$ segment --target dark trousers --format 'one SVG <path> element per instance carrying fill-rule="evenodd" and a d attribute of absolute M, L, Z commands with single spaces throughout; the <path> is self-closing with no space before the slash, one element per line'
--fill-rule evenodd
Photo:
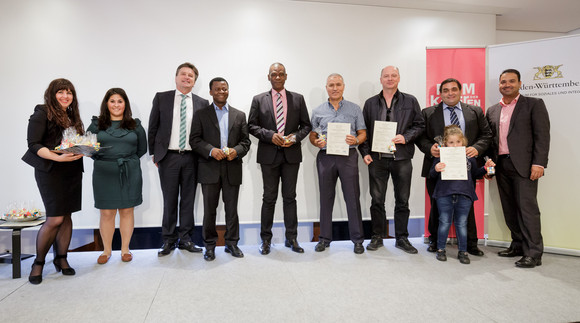
<path fill-rule="evenodd" d="M 162 231 L 162 238 L 165 243 L 176 243 L 178 240 L 183 243 L 191 241 L 191 236 L 194 226 L 194 202 L 197 184 L 196 177 L 196 161 L 194 153 L 188 152 L 182 154 L 170 151 L 158 164 L 158 169 L 160 180 L 164 204 L 163 208 Z M 179 227 L 177 230 L 177 226 L 178 214 L 179 216 Z M 179 213 L 178 212 L 178 203 L 179 205 Z"/>
<path fill-rule="evenodd" d="M 528 178 L 522 177 L 516 171 L 510 158 L 502 158 L 500 157 L 497 164 L 496 173 L 498 188 L 505 220 L 507 226 L 511 232 L 512 241 L 510 246 L 513 248 L 522 249 L 525 256 L 540 258 L 543 253 L 543 239 L 541 233 L 541 229 L 540 212 L 537 201 L 537 196 L 538 180 L 533 181 Z"/>
<path fill-rule="evenodd" d="M 222 199 L 224 204 L 225 214 L 226 229 L 224 238 L 226 245 L 237 245 L 239 238 L 239 221 L 237 209 L 240 185 L 231 185 L 228 180 L 226 160 L 220 161 L 220 176 L 217 184 L 202 184 L 202 188 L 204 205 L 203 232 L 204 243 L 207 249 L 215 249 L 218 237 L 216 229 L 216 212 L 219 201 L 220 191 L 222 192 Z"/>
<path fill-rule="evenodd" d="M 430 200 L 431 204 L 431 208 L 429 216 L 428 229 L 430 235 L 429 239 L 430 243 L 437 243 L 438 239 L 439 215 L 438 207 L 435 199 L 431 197 L 434 191 L 437 179 L 426 178 L 426 187 Z M 467 217 L 467 249 L 473 249 L 477 248 L 478 243 L 477 230 L 473 202 Z"/>
<path fill-rule="evenodd" d="M 286 231 L 285 235 L 287 240 L 297 239 L 297 230 L 298 222 L 297 218 L 296 191 L 297 178 L 300 165 L 299 163 L 288 163 L 285 158 L 283 151 L 278 150 L 273 164 L 261 164 L 263 184 L 263 201 L 261 211 L 261 230 L 260 235 L 262 240 L 271 241 L 275 207 L 278 194 L 280 180 L 282 184 L 282 191 L 284 222 Z"/>
<path fill-rule="evenodd" d="M 394 189 L 395 201 L 394 218 L 396 239 L 406 238 L 409 234 L 407 229 L 410 211 L 408 202 L 410 194 L 412 167 L 411 160 L 395 160 L 392 158 L 375 158 L 372 163 L 368 165 L 371 200 L 371 205 L 370 210 L 373 236 L 385 237 L 389 234 L 386 231 L 386 221 L 385 200 L 389 176 L 392 177 Z"/>
<path fill-rule="evenodd" d="M 336 187 L 337 179 L 340 178 L 341 186 L 346 204 L 350 238 L 355 243 L 362 243 L 364 239 L 362 223 L 362 217 L 360 201 L 360 192 L 358 166 L 358 155 L 355 149 L 349 149 L 349 156 L 327 155 L 325 150 L 320 150 L 317 156 L 317 167 L 319 183 L 320 203 L 320 241 L 328 242 L 332 242 L 332 215 L 336 191 Z"/>

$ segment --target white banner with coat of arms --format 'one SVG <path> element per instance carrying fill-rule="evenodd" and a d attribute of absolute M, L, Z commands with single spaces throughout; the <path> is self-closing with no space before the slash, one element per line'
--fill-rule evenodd
<path fill-rule="evenodd" d="M 580 255 L 580 213 L 579 208 L 580 194 L 580 61 L 577 56 L 580 51 L 580 35 L 569 36 L 518 43 L 488 46 L 488 76 L 487 105 L 491 106 L 500 100 L 499 85 L 499 76 L 502 71 L 509 68 L 517 69 L 521 74 L 522 85 L 519 92 L 525 96 L 543 98 L 548 111 L 551 127 L 550 134 L 551 138 L 548 164 L 544 177 L 540 178 L 538 190 L 538 203 L 541 211 L 542 233 L 546 252 Z M 496 184 L 492 180 L 486 205 L 488 216 L 488 244 L 505 245 L 512 240 L 504 220 Z"/>

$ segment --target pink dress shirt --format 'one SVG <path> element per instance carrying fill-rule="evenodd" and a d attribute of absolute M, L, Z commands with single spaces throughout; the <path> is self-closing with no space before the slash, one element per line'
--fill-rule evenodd
<path fill-rule="evenodd" d="M 285 88 L 279 92 L 281 94 L 282 98 L 283 109 L 284 119 L 284 124 L 286 124 L 287 112 L 287 106 L 288 108 L 286 94 Z M 273 106 L 274 115 L 275 117 L 277 113 L 276 109 L 277 91 L 273 89 L 271 91 Z M 285 133 L 281 133 L 282 136 Z"/>
<path fill-rule="evenodd" d="M 509 131 L 510 121 L 514 111 L 516 105 L 520 95 L 519 95 L 514 99 L 507 105 L 503 102 L 503 97 L 499 102 L 502 108 L 500 113 L 499 132 L 499 144 L 498 151 L 499 155 L 509 154 L 509 149 L 507 141 L 507 136 Z"/>

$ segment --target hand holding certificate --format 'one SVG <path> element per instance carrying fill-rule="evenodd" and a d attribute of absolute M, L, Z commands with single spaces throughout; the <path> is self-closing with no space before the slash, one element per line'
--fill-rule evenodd
<path fill-rule="evenodd" d="M 327 134 L 327 146 L 326 152 L 327 154 L 349 156 L 349 146 L 346 142 L 346 137 L 350 132 L 351 123 L 328 123 Z"/>
<path fill-rule="evenodd" d="M 467 167 L 465 146 L 459 147 L 440 147 L 440 158 L 441 162 L 445 164 L 445 168 L 441 173 L 441 180 L 467 180 Z"/>
<path fill-rule="evenodd" d="M 397 126 L 397 122 L 383 121 L 376 120 L 374 123 L 373 140 L 371 149 L 373 152 L 390 153 L 394 152 L 395 147 L 392 141 L 396 134 Z"/>

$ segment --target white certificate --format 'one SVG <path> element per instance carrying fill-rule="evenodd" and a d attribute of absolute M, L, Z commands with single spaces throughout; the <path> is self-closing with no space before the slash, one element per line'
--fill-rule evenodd
<path fill-rule="evenodd" d="M 467 166 L 466 151 L 464 146 L 459 147 L 440 147 L 440 159 L 445 165 L 444 171 L 441 172 L 441 180 L 467 180 Z"/>
<path fill-rule="evenodd" d="M 350 133 L 351 123 L 328 123 L 327 134 L 327 140 L 326 153 L 333 155 L 340 155 L 349 156 L 349 146 L 346 142 L 346 136 Z"/>
<path fill-rule="evenodd" d="M 383 121 L 376 120 L 374 123 L 373 140 L 371 150 L 374 152 L 389 153 L 393 153 L 389 148 L 394 137 L 396 136 L 397 122 Z"/>

